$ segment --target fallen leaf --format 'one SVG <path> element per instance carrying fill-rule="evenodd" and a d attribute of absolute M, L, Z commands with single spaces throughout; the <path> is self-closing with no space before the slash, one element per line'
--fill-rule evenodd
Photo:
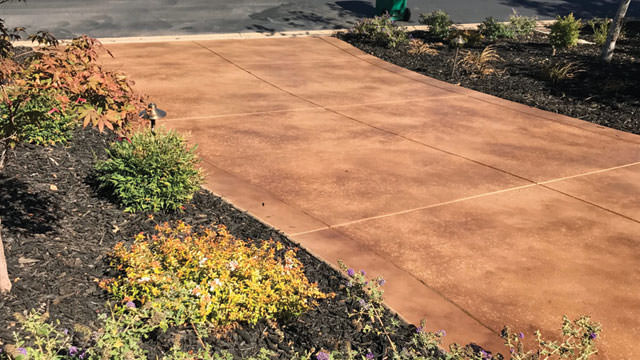
<path fill-rule="evenodd" d="M 51 191 L 58 191 L 58 189 L 56 185 L 52 184 L 51 183 L 50 187 L 49 187 Z"/>
<path fill-rule="evenodd" d="M 19 257 L 18 262 L 21 265 L 25 265 L 35 263 L 39 261 L 40 260 L 27 258 L 21 257 Z"/>

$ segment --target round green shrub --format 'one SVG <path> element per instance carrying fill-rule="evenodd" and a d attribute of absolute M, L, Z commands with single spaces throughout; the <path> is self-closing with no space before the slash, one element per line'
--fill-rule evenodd
<path fill-rule="evenodd" d="M 149 129 L 135 134 L 130 138 L 121 138 L 107 149 L 108 158 L 103 161 L 99 161 L 95 166 L 100 189 L 108 190 L 128 212 L 146 211 L 175 210 L 180 209 L 182 205 L 191 199 L 194 193 L 198 190 L 203 179 L 201 172 L 198 166 L 199 160 L 195 153 L 195 147 L 188 147 L 184 139 L 174 131 L 160 131 L 154 135 Z"/>
<path fill-rule="evenodd" d="M 428 33 L 433 36 L 437 38 L 442 40 L 447 38 L 450 34 L 452 29 L 453 22 L 445 11 L 441 10 L 437 10 L 427 14 L 420 14 L 419 22 L 424 25 L 428 25 L 429 27 Z"/>
<path fill-rule="evenodd" d="M 580 19 L 575 19 L 573 13 L 563 17 L 558 16 L 556 22 L 551 27 L 551 31 L 549 35 L 549 39 L 550 43 L 554 49 L 565 49 L 577 45 L 580 29 L 582 25 Z"/>

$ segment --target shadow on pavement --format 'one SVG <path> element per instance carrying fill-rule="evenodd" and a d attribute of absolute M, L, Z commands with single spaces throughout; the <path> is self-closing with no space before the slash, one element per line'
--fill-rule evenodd
<path fill-rule="evenodd" d="M 372 17 L 376 15 L 376 11 L 374 5 L 373 7 L 369 1 L 336 1 L 335 4 L 331 3 L 326 4 L 331 8 L 340 12 L 340 16 L 349 15 L 357 17 Z"/>
<path fill-rule="evenodd" d="M 533 10 L 540 16 L 549 17 L 554 17 L 557 15 L 566 15 L 572 12 L 578 18 L 607 17 L 611 18 L 615 15 L 619 1 L 617 0 L 563 0 L 558 3 L 554 2 L 542 2 L 534 0 L 502 0 L 500 3 L 515 8 L 525 8 Z M 640 17 L 640 4 L 632 1 L 627 13 L 627 17 Z"/>

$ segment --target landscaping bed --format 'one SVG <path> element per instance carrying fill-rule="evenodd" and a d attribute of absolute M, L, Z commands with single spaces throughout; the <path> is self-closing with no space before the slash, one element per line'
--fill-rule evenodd
<path fill-rule="evenodd" d="M 407 44 L 391 47 L 351 33 L 337 34 L 339 38 L 368 53 L 394 64 L 437 79 L 548 111 L 573 117 L 628 132 L 640 134 L 640 92 L 637 87 L 640 82 L 640 22 L 631 22 L 625 25 L 624 37 L 617 42 L 613 60 L 610 64 L 603 64 L 599 59 L 601 47 L 594 44 L 581 44 L 565 50 L 559 50 L 554 56 L 547 35 L 537 32 L 531 35 L 513 39 L 500 39 L 494 42 L 486 40 L 472 46 L 465 46 L 460 49 L 457 60 L 461 60 L 467 51 L 478 53 L 491 43 L 502 60 L 491 62 L 492 73 L 483 75 L 476 72 L 465 71 L 459 62 L 456 71 L 452 74 L 456 49 L 445 41 L 435 38 L 424 31 L 412 31 L 410 37 L 424 41 L 432 51 L 421 54 L 410 54 L 411 45 Z M 549 69 L 555 65 L 561 67 L 572 63 L 568 78 L 553 80 L 549 78 Z M 588 41 L 593 40 L 593 35 L 589 28 L 584 26 L 580 37 Z"/>

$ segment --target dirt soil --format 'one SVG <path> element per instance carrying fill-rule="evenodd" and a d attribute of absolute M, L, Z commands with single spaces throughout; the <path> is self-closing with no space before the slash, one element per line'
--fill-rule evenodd
<path fill-rule="evenodd" d="M 194 226 L 217 223 L 226 225 L 232 234 L 243 239 L 272 239 L 282 242 L 288 248 L 299 248 L 279 232 L 265 225 L 205 190 L 200 191 L 181 214 L 172 213 L 156 214 L 152 220 L 145 214 L 126 214 L 108 199 L 97 194 L 92 179 L 92 167 L 96 160 L 105 157 L 104 149 L 116 136 L 91 129 L 77 129 L 71 143 L 65 146 L 44 147 L 27 144 L 18 146 L 9 156 L 7 166 L 0 174 L 0 213 L 2 217 L 2 232 L 10 275 L 15 285 L 9 296 L 0 299 L 0 345 L 14 342 L 12 332 L 16 330 L 13 314 L 35 308 L 48 311 L 53 319 L 60 319 L 62 327 L 73 331 L 75 323 L 97 330 L 97 313 L 108 311 L 105 306 L 110 297 L 95 282 L 108 274 L 108 262 L 105 256 L 118 241 L 131 241 L 139 231 L 150 232 L 157 223 L 181 219 Z M 388 350 L 382 335 L 363 335 L 347 313 L 359 306 L 347 299 L 344 287 L 346 280 L 341 274 L 300 248 L 297 255 L 304 264 L 307 277 L 326 292 L 334 292 L 338 295 L 330 300 L 323 300 L 317 308 L 290 322 L 273 326 L 264 322 L 254 326 L 243 326 L 222 339 L 208 338 L 215 350 L 228 350 L 238 358 L 257 354 L 261 348 L 275 350 L 280 358 L 290 358 L 292 353 L 351 347 L 364 352 L 371 351 L 379 358 Z M 181 328 L 155 334 L 146 344 L 151 359 L 171 348 L 175 334 L 180 335 L 184 349 L 198 348 L 197 338 L 190 329 Z M 399 344 L 409 341 L 416 327 L 404 323 L 394 337 Z M 80 347 L 91 344 L 76 334 L 75 341 Z M 388 312 L 386 322 L 397 318 Z"/>
<path fill-rule="evenodd" d="M 423 31 L 410 32 L 412 38 L 422 40 L 438 53 L 415 55 L 408 53 L 409 45 L 390 49 L 350 34 L 338 34 L 338 37 L 366 52 L 389 62 L 434 78 L 516 102 L 628 132 L 640 134 L 640 92 L 638 88 L 640 81 L 640 21 L 626 24 L 623 38 L 617 42 L 613 60 L 610 65 L 599 62 L 600 46 L 581 44 L 568 50 L 558 51 L 556 55 L 552 55 L 552 48 L 546 35 L 539 33 L 520 39 L 508 40 L 498 40 L 495 44 L 495 49 L 502 60 L 491 62 L 492 73 L 484 75 L 464 69 L 463 63 L 458 62 L 469 52 L 478 53 L 491 43 L 484 41 L 476 46 L 460 48 L 456 69 L 452 76 L 456 49 L 430 37 Z M 573 77 L 553 82 L 547 74 L 547 69 L 554 66 L 562 67 L 567 64 L 573 64 Z M 588 41 L 594 40 L 586 25 L 580 37 Z"/>

